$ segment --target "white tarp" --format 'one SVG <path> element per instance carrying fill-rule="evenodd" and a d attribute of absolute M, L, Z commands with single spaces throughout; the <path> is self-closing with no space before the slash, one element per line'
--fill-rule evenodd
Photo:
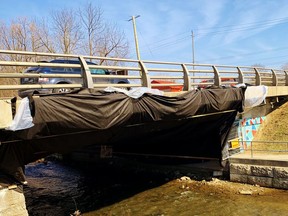
<path fill-rule="evenodd" d="M 128 96 L 136 99 L 141 97 L 144 93 L 149 93 L 157 95 L 164 95 L 164 92 L 157 89 L 153 89 L 145 87 L 140 87 L 134 88 L 130 90 L 129 91 L 121 88 L 112 87 L 108 87 L 104 89 L 104 91 L 109 92 L 121 92 L 127 95 Z"/>
<path fill-rule="evenodd" d="M 29 99 L 26 97 L 21 100 L 21 101 L 14 118 L 11 123 L 11 125 L 4 129 L 9 130 L 15 131 L 20 130 L 30 128 L 34 126 L 33 122 L 33 118 L 32 118 L 30 109 L 29 104 Z"/>
<path fill-rule="evenodd" d="M 267 95 L 268 91 L 268 87 L 263 85 L 259 86 L 248 86 L 245 92 L 245 97 L 244 106 L 245 108 L 249 108 L 257 106 L 261 104 L 265 99 Z"/>

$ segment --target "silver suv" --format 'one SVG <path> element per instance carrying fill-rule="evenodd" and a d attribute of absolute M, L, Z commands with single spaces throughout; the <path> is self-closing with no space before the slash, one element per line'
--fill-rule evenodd
<path fill-rule="evenodd" d="M 19 82 L 23 85 L 36 84 L 78 84 L 83 82 L 81 78 L 65 78 L 61 77 L 57 78 L 36 78 L 33 77 L 29 78 L 21 78 Z M 53 67 L 28 67 L 23 73 L 36 73 L 57 74 L 81 74 L 81 68 Z M 60 88 L 56 88 L 54 89 L 22 89 L 18 91 L 18 95 L 23 98 L 24 97 L 31 93 L 38 94 L 45 94 L 65 92 L 68 92 L 74 89 Z M 128 79 L 122 78 L 110 78 L 93 78 L 93 83 L 112 83 L 116 84 L 125 83 L 129 84 Z M 50 63 L 76 64 L 80 64 L 79 60 L 74 60 L 56 59 L 49 62 Z M 104 69 L 90 69 L 91 74 L 106 75 L 112 74 L 114 73 Z M 86 61 L 87 65 L 97 65 L 92 62 Z"/>

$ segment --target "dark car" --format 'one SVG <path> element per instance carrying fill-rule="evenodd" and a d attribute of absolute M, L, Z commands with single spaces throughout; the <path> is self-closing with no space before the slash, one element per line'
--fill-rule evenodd
<path fill-rule="evenodd" d="M 19 82 L 23 85 L 36 84 L 76 84 L 83 83 L 82 78 L 69 78 L 65 77 L 49 78 L 42 78 L 29 77 L 25 78 L 21 78 Z M 81 74 L 81 68 L 57 67 L 29 67 L 23 72 L 31 74 L 35 73 L 38 74 L 40 73 L 49 74 Z M 46 94 L 55 93 L 68 92 L 74 89 L 63 88 L 47 89 L 22 89 L 18 91 L 18 95 L 22 98 L 33 92 L 35 94 Z M 108 78 L 93 78 L 93 83 L 112 83 L 116 84 L 125 83 L 129 84 L 128 79 L 122 78 L 112 78 L 106 77 Z M 80 60 L 76 60 L 55 59 L 46 63 L 69 64 L 80 64 Z M 95 69 L 91 68 L 90 71 L 92 75 L 109 75 L 114 73 L 104 69 Z M 97 64 L 87 61 L 85 62 L 89 65 L 97 65 Z"/>

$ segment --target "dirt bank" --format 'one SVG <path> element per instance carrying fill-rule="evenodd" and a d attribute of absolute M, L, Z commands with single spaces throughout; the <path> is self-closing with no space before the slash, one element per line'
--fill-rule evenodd
<path fill-rule="evenodd" d="M 257 185 L 252 185 L 240 183 L 232 182 L 215 178 L 214 178 L 210 181 L 203 180 L 201 181 L 197 181 L 189 179 L 189 177 L 182 177 L 174 181 L 175 186 L 176 185 L 180 185 L 180 188 L 185 189 L 190 189 L 209 193 L 227 195 L 231 194 L 246 195 L 258 196 L 261 195 L 284 195 L 282 194 L 288 195 L 288 191 L 284 190 L 281 190 L 270 188 L 261 187 Z"/>
<path fill-rule="evenodd" d="M 261 187 L 254 185 L 249 185 L 237 183 L 216 179 L 209 181 L 204 180 L 200 181 L 192 180 L 188 177 L 183 177 L 169 182 L 159 187 L 144 191 L 122 201 L 89 213 L 84 213 L 85 216 L 95 215 L 108 216 L 116 215 L 131 216 L 150 215 L 169 216 L 180 215 L 184 216 L 197 215 L 271 215 L 277 215 L 281 216 L 287 215 L 288 207 L 288 191 Z"/>
<path fill-rule="evenodd" d="M 260 127 L 253 140 L 258 141 L 288 141 L 288 102 L 286 102 L 272 112 L 267 115 L 266 119 Z"/>

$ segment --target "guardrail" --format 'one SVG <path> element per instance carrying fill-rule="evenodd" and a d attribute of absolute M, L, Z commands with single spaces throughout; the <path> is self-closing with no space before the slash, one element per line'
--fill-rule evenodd
<path fill-rule="evenodd" d="M 245 151 L 250 152 L 250 156 L 252 159 L 255 153 L 261 154 L 266 153 L 274 154 L 272 153 L 278 153 L 287 154 L 287 158 L 288 156 L 288 141 L 248 141 L 244 140 L 246 141 L 241 140 L 243 141 L 238 141 L 244 143 L 244 142 L 248 142 L 251 144 L 245 148 L 242 149 Z M 242 147 L 244 146 L 242 143 Z"/>
<path fill-rule="evenodd" d="M 252 85 L 281 86 L 288 86 L 288 75 L 287 71 L 256 67 L 201 64 L 139 60 L 90 56 L 67 54 L 32 52 L 5 50 L 0 50 L 0 90 L 38 89 L 81 88 L 79 87 L 90 88 L 102 88 L 110 86 L 123 88 L 142 87 L 154 88 L 180 86 L 182 91 L 188 91 L 193 89 L 210 85 L 220 86 L 233 85 L 239 83 L 244 83 Z M 34 74 L 27 74 L 22 72 L 28 67 L 56 67 L 81 68 L 82 74 L 48 74 L 44 73 Z M 30 84 L 21 85 L 19 82 L 20 78 L 55 78 L 59 77 L 74 78 L 81 78 L 82 82 L 72 84 L 67 83 L 63 84 Z M 129 80 L 129 83 L 100 83 L 102 82 L 93 83 L 93 78 L 112 78 L 125 78 Z M 56 58 L 73 59 L 79 59 L 80 64 L 65 64 L 42 62 L 43 60 L 48 61 Z M 90 73 L 90 69 L 106 69 L 110 71 L 114 71 L 114 73 L 109 75 L 95 75 Z M 86 60 L 96 63 L 98 65 L 87 65 Z M 119 75 L 119 71 L 125 72 Z M 156 81 L 164 81 L 162 82 L 154 82 Z"/>

